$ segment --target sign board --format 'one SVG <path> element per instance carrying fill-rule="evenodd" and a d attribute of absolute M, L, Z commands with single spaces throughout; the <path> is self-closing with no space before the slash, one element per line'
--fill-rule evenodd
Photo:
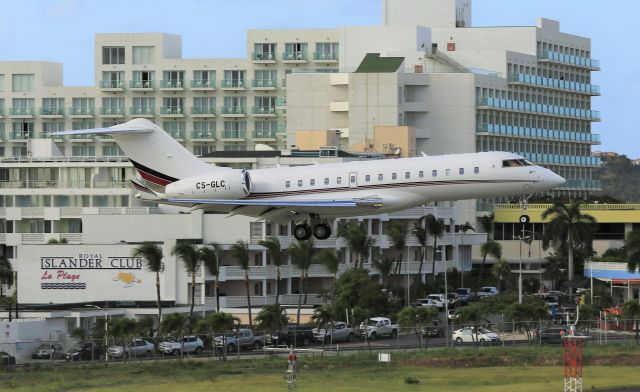
<path fill-rule="evenodd" d="M 18 301 L 23 304 L 74 303 L 98 301 L 156 301 L 155 273 L 146 271 L 144 260 L 131 257 L 134 246 L 128 245 L 60 245 L 26 245 L 19 248 L 17 265 L 18 289 Z"/>

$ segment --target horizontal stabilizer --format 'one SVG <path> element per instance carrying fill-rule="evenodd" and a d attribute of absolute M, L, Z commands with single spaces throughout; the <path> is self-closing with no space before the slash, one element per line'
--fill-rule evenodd
<path fill-rule="evenodd" d="M 381 207 L 383 204 L 382 199 L 378 198 L 354 199 L 319 199 L 315 200 L 311 199 L 307 200 L 275 200 L 271 199 L 257 200 L 249 200 L 241 199 L 237 200 L 215 199 L 174 199 L 168 198 L 168 202 L 181 204 L 184 203 L 198 204 L 219 205 L 255 206 L 290 207 Z"/>
<path fill-rule="evenodd" d="M 158 193 L 154 191 L 135 179 L 131 178 L 133 179 L 130 179 L 131 182 L 133 187 L 138 190 L 144 192 L 151 194 L 158 197 Z"/>

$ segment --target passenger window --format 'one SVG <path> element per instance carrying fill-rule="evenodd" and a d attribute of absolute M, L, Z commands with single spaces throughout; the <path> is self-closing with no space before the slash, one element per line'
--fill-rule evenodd
<path fill-rule="evenodd" d="M 365 177 L 365 181 L 368 182 L 370 182 L 370 175 L 366 175 Z"/>
<path fill-rule="evenodd" d="M 397 173 L 392 173 L 392 180 L 396 180 L 397 178 Z"/>
<path fill-rule="evenodd" d="M 474 167 L 474 172 L 475 174 L 479 174 L 479 167 Z"/>
<path fill-rule="evenodd" d="M 464 168 L 459 168 L 459 175 L 464 175 Z"/>
<path fill-rule="evenodd" d="M 383 180 L 383 174 L 378 174 L 378 180 L 381 181 Z"/>
<path fill-rule="evenodd" d="M 405 172 L 405 179 L 410 179 L 410 172 Z"/>
<path fill-rule="evenodd" d="M 310 179 L 310 186 L 315 186 L 315 179 Z"/>
<path fill-rule="evenodd" d="M 302 187 L 303 185 L 303 180 L 298 180 L 298 187 Z"/>
<path fill-rule="evenodd" d="M 329 178 L 325 178 L 324 180 L 324 184 L 327 185 L 329 185 Z"/>
<path fill-rule="evenodd" d="M 445 172 L 445 176 L 450 176 L 451 174 L 451 169 L 446 169 Z"/>
<path fill-rule="evenodd" d="M 286 188 L 290 188 L 291 185 L 290 181 L 286 181 L 285 184 L 285 186 Z"/>
<path fill-rule="evenodd" d="M 432 170 L 432 177 L 437 177 L 437 170 Z"/>
<path fill-rule="evenodd" d="M 341 177 L 337 177 L 336 182 L 337 184 L 341 184 L 342 180 L 342 179 Z"/>
<path fill-rule="evenodd" d="M 418 176 L 420 177 L 418 178 L 422 178 L 424 177 L 424 173 L 423 171 L 419 171 Z"/>

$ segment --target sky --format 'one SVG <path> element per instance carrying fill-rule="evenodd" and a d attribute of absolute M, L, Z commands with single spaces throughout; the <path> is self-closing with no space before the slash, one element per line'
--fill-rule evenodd
<path fill-rule="evenodd" d="M 3 11 L 0 15 L 0 60 L 34 60 L 60 62 L 64 64 L 64 82 L 66 86 L 88 86 L 94 84 L 94 34 L 114 32 L 165 32 L 182 35 L 183 58 L 222 58 L 246 56 L 246 30 L 265 28 L 317 28 L 381 24 L 381 0 L 182 0 L 178 1 L 150 0 L 2 0 Z M 601 86 L 602 96 L 592 98 L 592 109 L 601 111 L 602 122 L 593 123 L 593 132 L 601 135 L 602 146 L 593 146 L 594 150 L 613 151 L 640 159 L 640 128 L 633 119 L 640 110 L 640 26 L 636 21 L 640 13 L 640 1 L 634 0 L 472 0 L 473 26 L 533 26 L 539 16 L 559 20 L 561 32 L 589 37 L 592 41 L 592 57 L 601 61 L 601 71 L 593 73 L 592 83 Z"/>

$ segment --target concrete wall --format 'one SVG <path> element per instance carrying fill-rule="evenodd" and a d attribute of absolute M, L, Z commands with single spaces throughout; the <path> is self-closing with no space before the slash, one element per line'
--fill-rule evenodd
<path fill-rule="evenodd" d="M 401 25 L 414 24 L 435 27 L 446 27 L 455 28 L 457 20 L 462 21 L 465 27 L 471 26 L 471 0 L 383 0 L 382 7 L 382 19 L 384 25 Z"/>

